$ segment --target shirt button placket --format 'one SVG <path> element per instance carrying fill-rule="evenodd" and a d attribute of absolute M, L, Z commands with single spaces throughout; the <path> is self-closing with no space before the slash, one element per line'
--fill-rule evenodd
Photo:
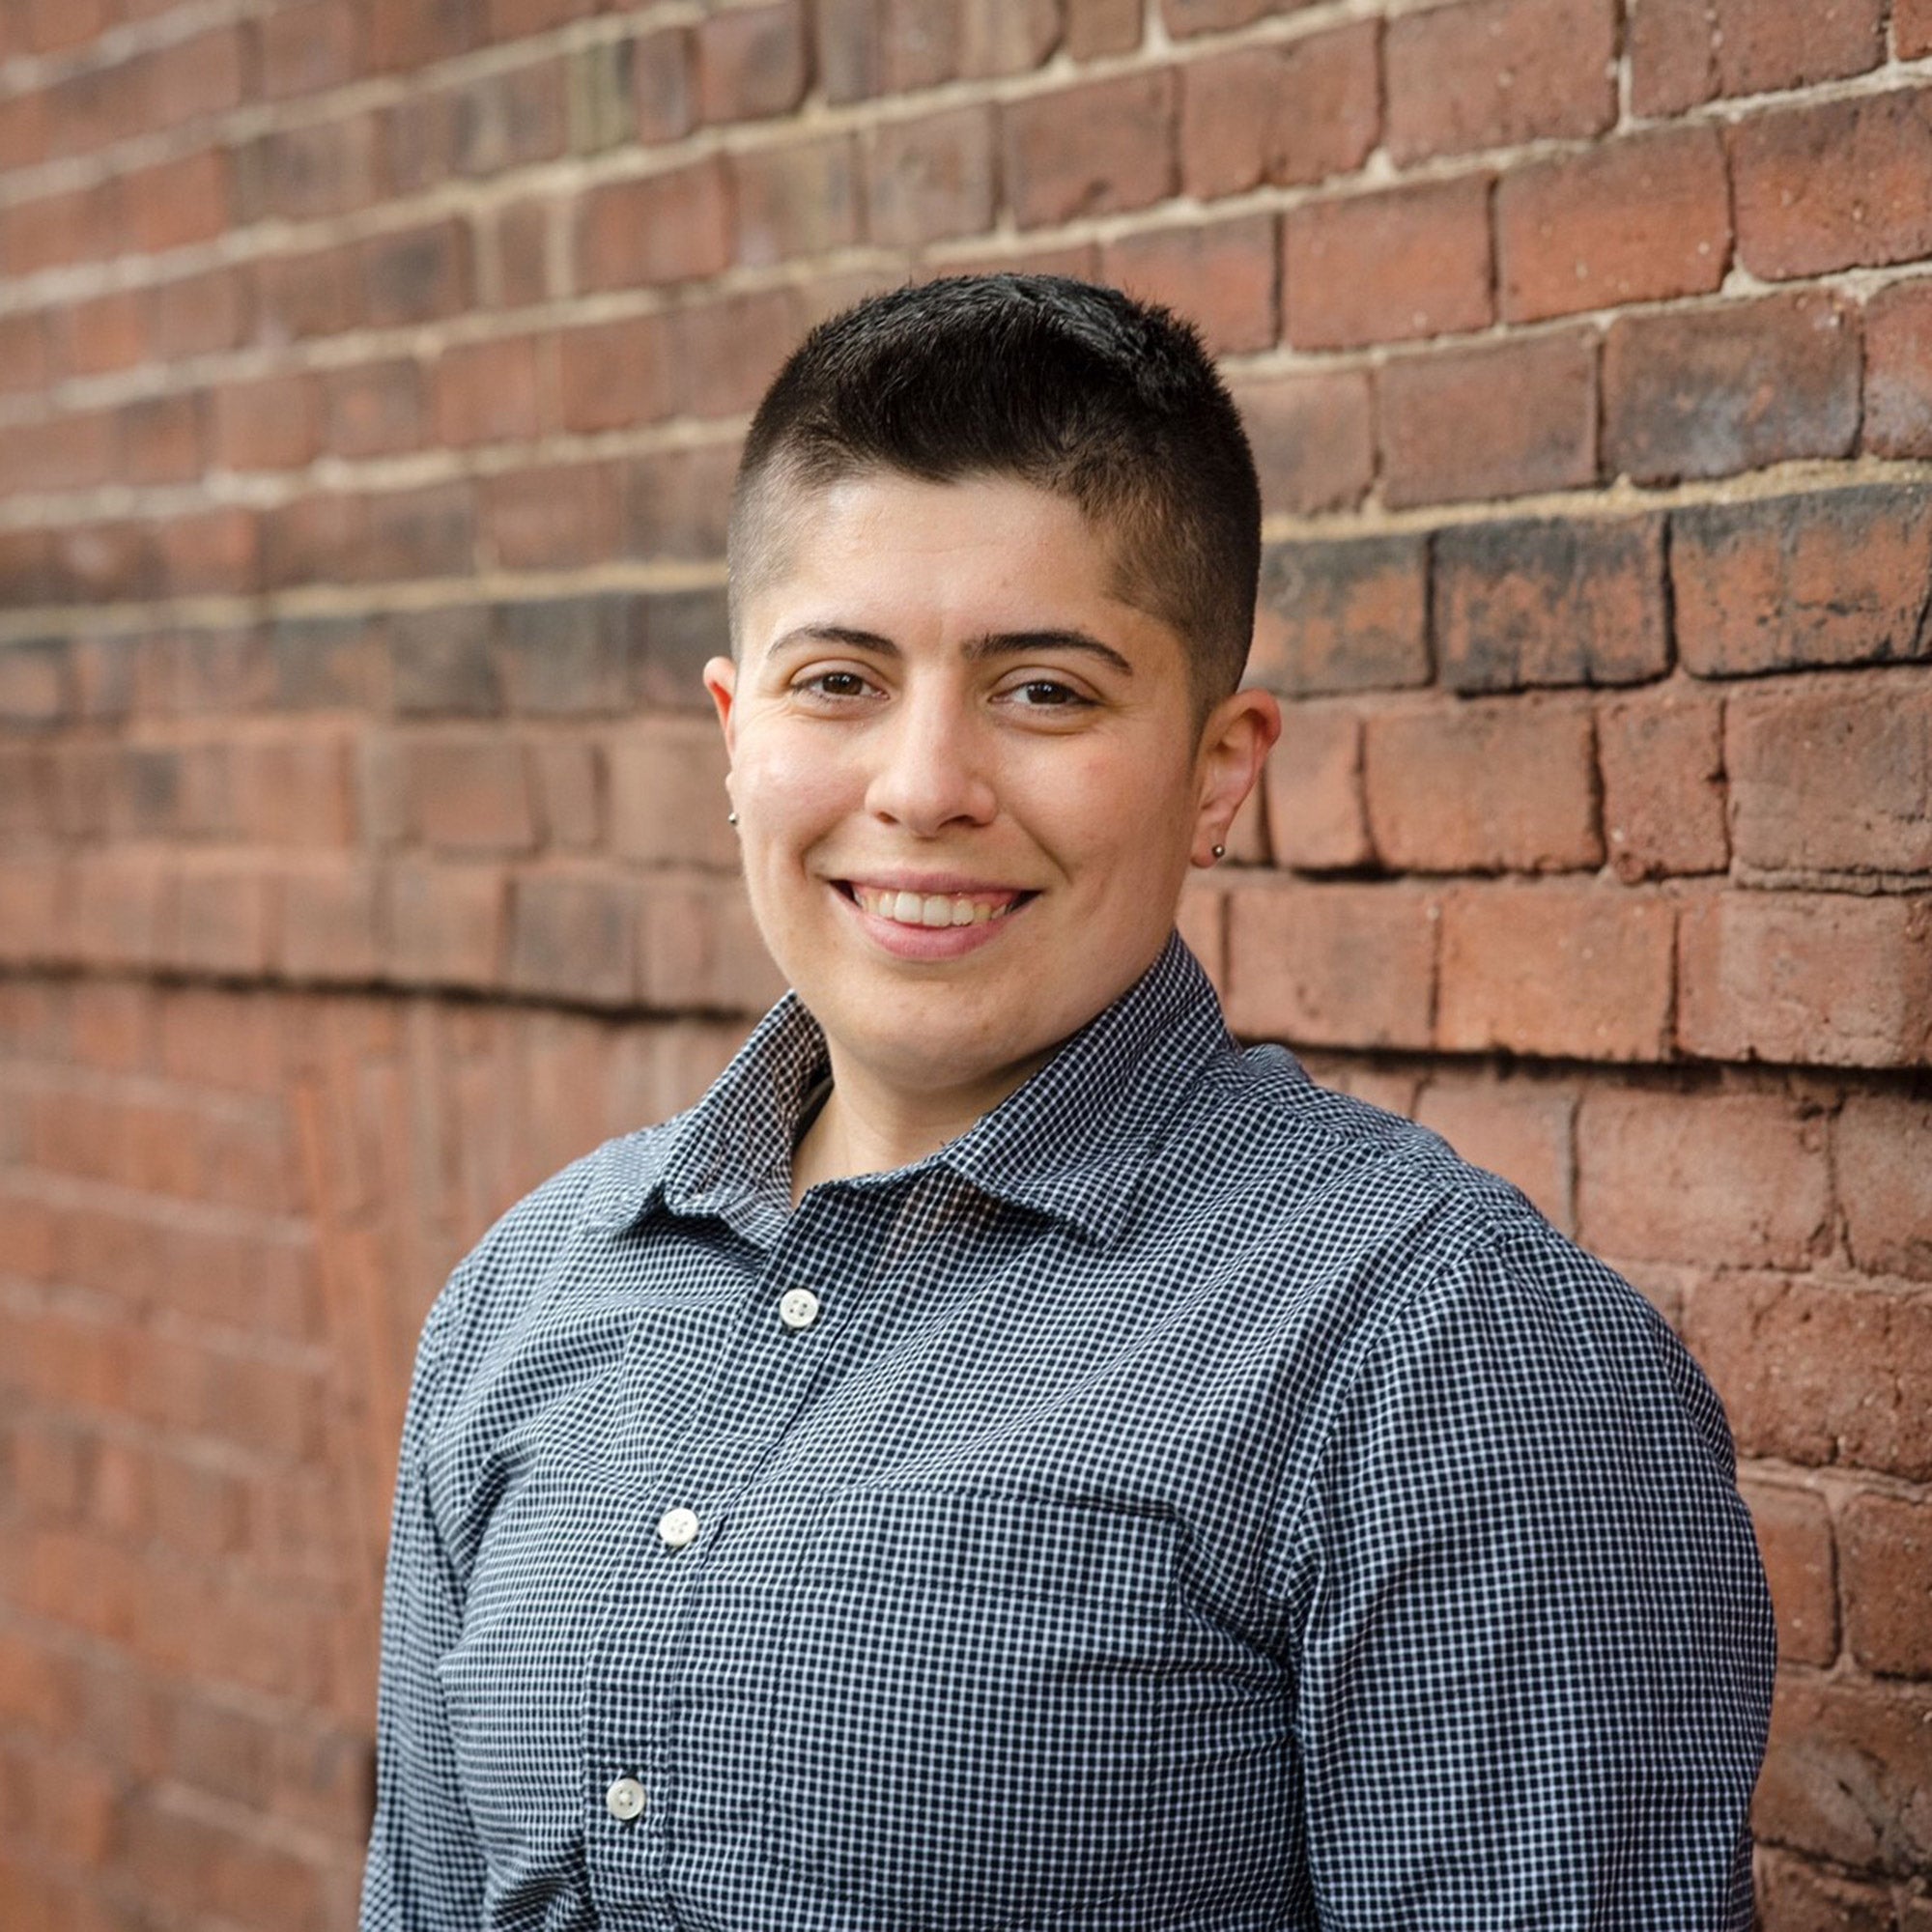
<path fill-rule="evenodd" d="M 611 1817 L 621 1822 L 628 1823 L 639 1817 L 646 1808 L 646 1794 L 639 1780 L 627 1775 L 613 1780 L 606 1792 L 606 1806 Z"/>

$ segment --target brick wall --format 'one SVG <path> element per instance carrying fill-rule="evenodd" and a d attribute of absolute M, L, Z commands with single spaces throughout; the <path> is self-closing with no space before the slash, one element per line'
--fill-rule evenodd
<path fill-rule="evenodd" d="M 1199 316 L 1248 409 L 1266 483 L 1270 542 L 1255 668 L 1291 701 L 1265 801 L 1186 919 L 1247 1034 L 1293 1040 L 1322 1076 L 1415 1115 L 1508 1176 L 1660 1300 L 1721 1385 L 1780 1612 L 1783 1692 L 1757 1813 L 1765 1919 L 1776 1931 L 1932 1932 L 1932 37 L 1928 0 L 859 0 L 600 9 L 594 0 L 0 0 L 0 1922 L 12 1932 L 317 1932 L 349 1926 L 368 1794 L 374 1610 L 402 1381 L 426 1299 L 495 1210 L 579 1150 L 693 1096 L 774 989 L 737 894 L 696 666 L 719 642 L 724 495 L 748 408 L 802 326 L 867 289 L 948 269 L 1024 263 L 1118 280 Z"/>

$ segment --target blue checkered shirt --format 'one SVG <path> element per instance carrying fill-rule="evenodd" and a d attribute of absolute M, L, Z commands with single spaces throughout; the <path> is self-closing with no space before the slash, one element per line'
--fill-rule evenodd
<path fill-rule="evenodd" d="M 972 1130 L 916 1165 L 788 1194 L 793 1130 L 826 1065 L 823 1036 L 788 995 L 694 1110 L 579 1159 L 505 1214 L 454 1272 L 425 1325 L 403 1446 L 384 1626 L 378 1803 L 361 1913 L 364 1932 L 573 1932 L 589 1927 L 753 1932 L 1363 1928 L 1745 1928 L 1750 1916 L 1746 1812 L 1767 1723 L 1775 1638 L 1720 1406 L 1670 1331 L 1635 1291 L 1427 1130 L 1315 1084 L 1286 1049 L 1237 1047 L 1200 966 L 1176 939 L 1143 980 Z"/>

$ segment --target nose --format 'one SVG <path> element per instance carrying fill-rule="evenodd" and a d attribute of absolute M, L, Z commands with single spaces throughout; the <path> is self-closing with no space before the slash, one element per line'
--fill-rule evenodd
<path fill-rule="evenodd" d="M 933 838 L 953 827 L 985 823 L 995 814 L 996 799 L 982 739 L 969 701 L 960 694 L 915 680 L 902 694 L 874 735 L 875 760 L 867 790 L 867 808 L 875 817 L 921 838 Z"/>

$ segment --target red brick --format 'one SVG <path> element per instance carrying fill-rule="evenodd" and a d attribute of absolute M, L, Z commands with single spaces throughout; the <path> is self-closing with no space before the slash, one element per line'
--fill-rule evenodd
<path fill-rule="evenodd" d="M 892 246 L 909 246 L 943 238 L 981 233 L 992 226 L 996 203 L 994 132 L 992 107 L 980 103 L 910 120 L 888 122 L 870 130 L 867 140 L 867 203 L 871 240 Z"/>
<path fill-rule="evenodd" d="M 1889 1888 L 1835 1877 L 1800 1859 L 1759 1845 L 1755 1858 L 1757 1921 L 1765 1932 L 1898 1932 L 1899 1921 L 1894 1918 Z"/>
<path fill-rule="evenodd" d="M 195 121 L 230 112 L 242 104 L 249 89 L 248 51 L 242 29 L 232 24 L 217 27 L 156 49 L 148 58 L 144 77 L 149 128 L 172 130 Z"/>
<path fill-rule="evenodd" d="M 1610 0 L 1466 0 L 1462 4 L 1398 16 L 1387 27 L 1385 54 L 1389 151 L 1400 164 L 1437 155 L 1554 138 L 1576 138 L 1601 134 L 1615 122 L 1616 9 Z"/>
<path fill-rule="evenodd" d="M 1526 698 L 1508 702 L 1469 703 L 1373 714 L 1365 721 L 1364 774 L 1372 840 L 1384 865 L 1403 871 L 1533 871 L 1595 869 L 1604 851 L 1596 821 L 1592 724 L 1588 707 L 1574 700 Z"/>
<path fill-rule="evenodd" d="M 736 446 L 727 443 L 666 450 L 640 459 L 630 468 L 627 479 L 627 551 L 634 555 L 716 560 L 724 555 L 730 489 L 737 459 Z"/>
<path fill-rule="evenodd" d="M 992 78 L 1029 71 L 1044 64 L 1063 38 L 1063 7 L 1058 0 L 969 0 L 967 5 L 941 12 L 942 18 L 949 11 L 957 22 L 955 71 L 963 78 Z M 889 14 L 894 0 L 887 0 Z"/>
<path fill-rule="evenodd" d="M 369 539 L 369 498 L 334 491 L 324 491 L 294 498 L 265 512 L 261 521 L 262 579 L 268 588 L 282 589 L 327 580 L 365 580 L 389 560 L 371 549 Z M 391 563 L 390 574 L 417 575 L 415 568 L 398 572 Z"/>
<path fill-rule="evenodd" d="M 1311 4 L 1313 0 L 1162 0 L 1162 17 L 1169 33 L 1179 39 L 1202 33 L 1228 31 L 1278 14 L 1292 13 Z"/>
<path fill-rule="evenodd" d="M 556 849 L 587 850 L 603 843 L 601 785 L 603 763 L 594 746 L 566 740 L 542 740 L 530 748 L 545 844 Z"/>
<path fill-rule="evenodd" d="M 1865 898 L 1849 895 L 1732 891 L 1686 911 L 1683 927 L 1678 1037 L 1685 1050 L 1704 1058 L 1877 1067 L 1932 1065 L 1932 898 Z"/>
<path fill-rule="evenodd" d="M 694 35 L 685 27 L 667 27 L 641 35 L 633 43 L 630 61 L 634 94 L 633 108 L 638 142 L 647 145 L 680 140 L 693 129 L 696 117 Z"/>
<path fill-rule="evenodd" d="M 1932 90 L 1919 89 L 1764 112 L 1738 123 L 1730 136 L 1739 258 L 1752 273 L 1771 280 L 1913 260 L 1932 251 L 1932 200 L 1923 191 L 1932 163 Z"/>
<path fill-rule="evenodd" d="M 409 738 L 402 745 L 402 778 L 405 807 L 412 834 L 433 849 L 452 853 L 514 853 L 534 849 L 536 834 L 526 761 L 521 744 L 499 737 L 484 738 L 468 735 Z"/>
<path fill-rule="evenodd" d="M 1566 1085 L 1520 1077 L 1449 1072 L 1430 1078 L 1411 1112 L 1419 1123 L 1442 1135 L 1463 1157 L 1512 1181 L 1556 1226 L 1567 1230 L 1575 1224 L 1572 1195 L 1574 1092 Z"/>
<path fill-rule="evenodd" d="M 1885 52 L 1881 0 L 1825 0 L 1800 16 L 1775 0 L 1639 0 L 1631 27 L 1632 104 L 1642 115 L 1670 115 L 1713 98 L 1778 91 L 1862 72 L 1882 62 Z"/>
<path fill-rule="evenodd" d="M 1751 1817 L 1759 1837 L 1864 1872 L 1920 1873 L 1932 1858 L 1932 1697 L 1901 1687 L 1790 1677 L 1780 1682 L 1772 1716 L 1772 1740 Z"/>
<path fill-rule="evenodd" d="M 255 302 L 262 340 L 274 344 L 342 332 L 363 321 L 367 298 L 363 283 L 363 248 L 354 243 L 296 256 L 263 258 L 254 267 Z"/>
<path fill-rule="evenodd" d="M 660 1012 L 705 1008 L 748 1014 L 763 1012 L 783 990 L 783 981 L 765 950 L 738 880 L 660 874 L 646 878 L 640 897 L 639 954 L 643 999 Z"/>
<path fill-rule="evenodd" d="M 1086 60 L 1101 54 L 1130 52 L 1139 45 L 1143 27 L 1143 11 L 1136 0 L 1065 0 L 1063 44 L 1065 51 L 1075 60 Z"/>
<path fill-rule="evenodd" d="M 213 391 L 213 450 L 215 462 L 223 468 L 243 471 L 285 469 L 304 467 L 321 448 L 321 398 L 316 378 L 304 373 L 223 384 Z"/>
<path fill-rule="evenodd" d="M 1598 380 L 1595 337 L 1588 333 L 1565 331 L 1471 349 L 1442 351 L 1391 360 L 1380 373 L 1379 412 L 1383 500 L 1392 507 L 1468 498 L 1503 497 L 1582 486 L 1597 480 Z M 1510 396 L 1509 410 L 1495 407 L 1498 395 Z"/>
<path fill-rule="evenodd" d="M 719 732 L 707 720 L 645 720 L 627 729 L 607 751 L 612 855 L 624 861 L 655 866 L 692 864 L 735 871 L 738 859 L 737 838 L 726 821 L 725 774 L 728 766 Z"/>
<path fill-rule="evenodd" d="M 853 243 L 861 236 L 863 173 L 854 138 L 837 133 L 751 150 L 732 156 L 731 186 L 735 204 L 735 259 L 742 266 L 764 267 L 800 256 L 828 252 Z"/>
<path fill-rule="evenodd" d="M 0 258 L 10 278 L 25 276 L 41 270 L 115 253 L 121 248 L 118 182 L 108 185 L 69 190 L 13 203 L 5 209 L 0 228 Z"/>
<path fill-rule="evenodd" d="M 1742 692 L 1727 707 L 1725 764 L 1731 777 L 1733 849 L 1743 864 L 1766 870 L 1932 873 L 1932 685 L 1921 676 L 1903 683 L 1868 676 L 1857 686 L 1837 678 L 1805 688 Z"/>
<path fill-rule="evenodd" d="M 1861 1666 L 1877 1673 L 1932 1678 L 1932 1504 L 1869 1492 L 1853 1498 L 1845 1508 L 1839 1536 L 1844 1565 L 1848 1649 Z"/>
<path fill-rule="evenodd" d="M 122 184 L 123 202 L 131 244 L 144 251 L 156 252 L 217 237 L 228 227 L 231 217 L 228 157 L 225 152 L 210 150 L 156 164 L 126 176 Z"/>
<path fill-rule="evenodd" d="M 1751 1514 L 1776 1612 L 1779 1662 L 1829 1666 L 1838 1652 L 1836 1574 L 1832 1518 L 1824 1499 L 1812 1491 L 1747 1480 L 1740 1485 Z"/>
<path fill-rule="evenodd" d="M 47 320 L 39 313 L 28 311 L 0 317 L 0 391 L 29 391 L 43 389 L 50 380 Z"/>
<path fill-rule="evenodd" d="M 332 454 L 352 458 L 396 454 L 421 447 L 425 438 L 426 412 L 421 371 L 413 359 L 399 358 L 328 370 L 323 375 L 325 444 Z"/>
<path fill-rule="evenodd" d="M 145 291 L 120 290 L 91 299 L 73 302 L 64 311 L 65 361 L 70 373 L 89 375 L 131 367 L 145 359 L 148 352 L 148 303 Z M 38 327 L 42 319 L 36 316 L 19 319 Z"/>
<path fill-rule="evenodd" d="M 363 582 L 467 576 L 474 566 L 475 508 L 471 487 L 468 481 L 452 481 L 379 493 L 366 499 L 365 526 L 356 538 L 356 577 Z"/>
<path fill-rule="evenodd" d="M 500 990 L 508 883 L 500 869 L 493 866 L 432 864 L 397 861 L 387 868 L 386 962 L 390 973 L 404 983 L 465 986 L 495 991 Z"/>
<path fill-rule="evenodd" d="M 297 0 L 295 5 L 285 6 L 262 16 L 256 26 L 256 43 L 263 97 L 277 101 L 346 83 L 356 75 L 360 45 L 358 11 L 345 0 Z"/>
<path fill-rule="evenodd" d="M 1304 204 L 1288 212 L 1284 234 L 1285 329 L 1288 339 L 1299 349 L 1348 348 L 1411 337 L 1437 335 L 1484 327 L 1493 317 L 1487 178 L 1468 177 Z"/>
<path fill-rule="evenodd" d="M 1009 102 L 1004 110 L 1004 192 L 1019 226 L 1026 228 L 1145 207 L 1168 197 L 1176 186 L 1174 73 L 1166 68 L 1069 87 Z"/>
<path fill-rule="evenodd" d="M 458 446 L 534 439 L 547 427 L 552 414 L 549 344 L 546 338 L 523 336 L 493 338 L 452 345 L 443 351 L 434 370 L 437 432 L 442 442 Z"/>
<path fill-rule="evenodd" d="M 554 59 L 484 74 L 458 86 L 407 97 L 390 111 L 388 125 L 391 186 L 397 192 L 415 192 L 453 178 L 479 179 L 555 158 L 566 149 L 568 108 L 563 61 Z"/>
<path fill-rule="evenodd" d="M 1710 293 L 1720 285 L 1730 261 L 1731 230 L 1723 148 L 1715 129 L 1704 126 L 1634 135 L 1575 155 L 1525 164 L 1505 175 L 1497 189 L 1495 213 L 1501 313 L 1509 321 L 1531 321 L 1617 304 Z"/>
<path fill-rule="evenodd" d="M 489 38 L 494 41 L 512 40 L 536 34 L 576 19 L 586 17 L 598 11 L 597 0 L 488 0 L 487 20 Z"/>
<path fill-rule="evenodd" d="M 1587 1093 L 1578 1115 L 1577 1223 L 1583 1244 L 1610 1257 L 1710 1263 L 1721 1267 L 1804 1264 L 1825 1248 L 1830 1236 L 1831 1201 L 1823 1122 L 1776 1093 L 1613 1090 Z"/>
<path fill-rule="evenodd" d="M 784 115 L 798 106 L 810 77 L 805 23 L 799 0 L 775 0 L 775 4 L 734 7 L 708 16 L 696 29 L 698 98 L 702 120 L 712 124 Z"/>
<path fill-rule="evenodd" d="M 1859 1268 L 1868 1271 L 1932 1279 L 1932 1102 L 1913 1093 L 1882 1091 L 1849 1094 L 1834 1125 L 1834 1139 L 1838 1183 L 1850 1252 Z"/>
<path fill-rule="evenodd" d="M 470 50 L 482 42 L 483 0 L 367 0 L 365 11 L 368 63 L 375 71 L 413 73 L 435 63 Z"/>
<path fill-rule="evenodd" d="M 228 506 L 174 518 L 160 526 L 157 535 L 161 573 L 171 593 L 179 595 L 202 592 L 234 593 L 252 589 L 258 581 L 261 563 L 259 520 L 250 510 L 238 506 Z"/>
<path fill-rule="evenodd" d="M 781 365 L 806 330 L 798 294 L 787 286 L 689 303 L 670 317 L 671 364 L 677 370 L 676 395 L 683 412 L 700 416 L 729 415 L 753 411 Z"/>
<path fill-rule="evenodd" d="M 1433 566 L 1433 623 L 1442 683 L 1461 692 L 1503 691 L 1529 685 L 1623 684 L 1660 676 L 1668 665 L 1668 641 L 1664 604 L 1662 519 L 1575 519 L 1473 523 L 1442 529 L 1435 536 Z"/>
<path fill-rule="evenodd" d="M 1667 1050 L 1671 999 L 1671 909 L 1666 902 L 1585 884 L 1552 881 L 1547 884 L 1503 883 L 1459 888 L 1444 898 L 1435 1044 L 1450 1051 L 1503 1051 L 1594 1060 L 1653 1060 Z"/>
<path fill-rule="evenodd" d="M 193 856 L 182 864 L 176 887 L 177 928 L 164 947 L 166 964 L 187 971 L 254 976 L 265 972 L 270 962 L 276 911 L 274 881 L 258 864 L 220 857 Z"/>
<path fill-rule="evenodd" d="M 1280 543 L 1264 551 L 1250 675 L 1257 681 L 1289 695 L 1423 685 L 1431 676 L 1427 628 L 1426 544 L 1418 537 L 1404 534 L 1351 540 Z"/>
<path fill-rule="evenodd" d="M 1217 355 L 1255 351 L 1272 346 L 1277 334 L 1276 226 L 1273 216 L 1263 213 L 1216 222 L 1193 222 L 1128 234 L 1105 244 L 1100 255 L 1104 278 L 1141 298 L 1169 306 L 1198 325 L 1208 352 Z"/>
<path fill-rule="evenodd" d="M 1375 148 L 1381 128 L 1376 23 L 1364 21 L 1280 46 L 1249 47 L 1189 63 L 1180 68 L 1179 161 L 1182 189 L 1203 199 L 1247 191 L 1263 185 L 1303 185 L 1357 170 Z"/>
<path fill-rule="evenodd" d="M 1255 456 L 1265 511 L 1307 515 L 1353 506 L 1365 496 L 1374 479 L 1375 460 L 1369 377 L 1365 371 L 1326 372 L 1237 384 L 1233 386 Z"/>
<path fill-rule="evenodd" d="M 1932 277 L 1912 280 L 1879 292 L 1866 305 L 1864 329 L 1865 358 L 1862 440 L 1865 448 L 1879 455 L 1917 457 L 1932 455 Z"/>
<path fill-rule="evenodd" d="M 1429 1044 L 1436 933 L 1436 906 L 1432 897 L 1405 885 L 1267 884 L 1232 891 L 1228 895 L 1228 1011 L 1231 1025 L 1244 1036 L 1359 1047 L 1419 1047 Z"/>
<path fill-rule="evenodd" d="M 521 992 L 605 1005 L 627 1005 L 636 999 L 638 977 L 637 938 L 638 888 L 632 880 L 604 871 L 545 872 L 523 873 L 514 880 L 508 984 Z"/>
<path fill-rule="evenodd" d="M 14 425 L 0 445 L 0 489 L 9 494 L 88 490 L 109 481 L 115 467 L 115 412 L 102 410 L 50 417 L 43 422 Z"/>
<path fill-rule="evenodd" d="M 1730 676 L 1795 668 L 1922 659 L 1932 655 L 1932 492 L 1911 485 L 1882 485 L 1679 510 L 1673 515 L 1670 559 L 1678 649 L 1688 669 L 1700 676 Z"/>
<path fill-rule="evenodd" d="M 360 244 L 358 265 L 363 315 L 371 326 L 390 327 L 440 319 L 462 312 L 470 302 L 472 279 L 469 230 L 461 221 L 452 218 L 373 237 Z"/>
<path fill-rule="evenodd" d="M 482 490 L 484 542 L 499 567 L 514 570 L 557 568 L 606 561 L 617 553 L 622 516 L 618 466 L 607 463 L 551 464 L 486 478 Z"/>
<path fill-rule="evenodd" d="M 57 90 L 19 92 L 0 101 L 0 167 L 10 171 L 36 167 L 51 156 L 59 118 L 53 111 L 58 96 Z"/>
<path fill-rule="evenodd" d="M 1729 862 L 1721 708 L 1717 701 L 1693 692 L 1669 688 L 1615 699 L 1598 709 L 1597 727 L 1605 841 L 1614 872 L 1627 884 L 1653 877 L 1725 871 Z"/>
<path fill-rule="evenodd" d="M 675 379 L 666 321 L 662 316 L 651 315 L 570 329 L 557 336 L 561 418 L 566 429 L 587 432 L 633 426 L 661 419 L 672 411 Z"/>
<path fill-rule="evenodd" d="M 1605 465 L 1640 484 L 1726 475 L 1789 460 L 1847 456 L 1857 440 L 1861 415 L 1861 353 L 1857 313 L 1825 294 L 1805 294 L 1689 312 L 1669 312 L 1620 318 L 1608 330 L 1604 368 Z"/>
<path fill-rule="evenodd" d="M 631 658 L 636 645 L 636 600 L 619 595 L 543 598 L 499 606 L 495 613 L 496 662 L 507 702 L 514 711 L 544 716 L 616 714 L 628 709 Z"/>
<path fill-rule="evenodd" d="M 1368 833 L 1361 781 L 1361 724 L 1354 707 L 1302 702 L 1284 706 L 1282 734 L 1266 767 L 1264 798 L 1270 848 L 1276 864 L 1303 870 L 1350 869 L 1367 864 L 1375 856 Z"/>
<path fill-rule="evenodd" d="M 731 261 L 731 213 L 729 194 L 722 162 L 712 157 L 641 179 L 611 183 L 587 190 L 579 205 L 576 248 L 582 287 L 592 289 L 668 284 L 722 272 Z"/>

